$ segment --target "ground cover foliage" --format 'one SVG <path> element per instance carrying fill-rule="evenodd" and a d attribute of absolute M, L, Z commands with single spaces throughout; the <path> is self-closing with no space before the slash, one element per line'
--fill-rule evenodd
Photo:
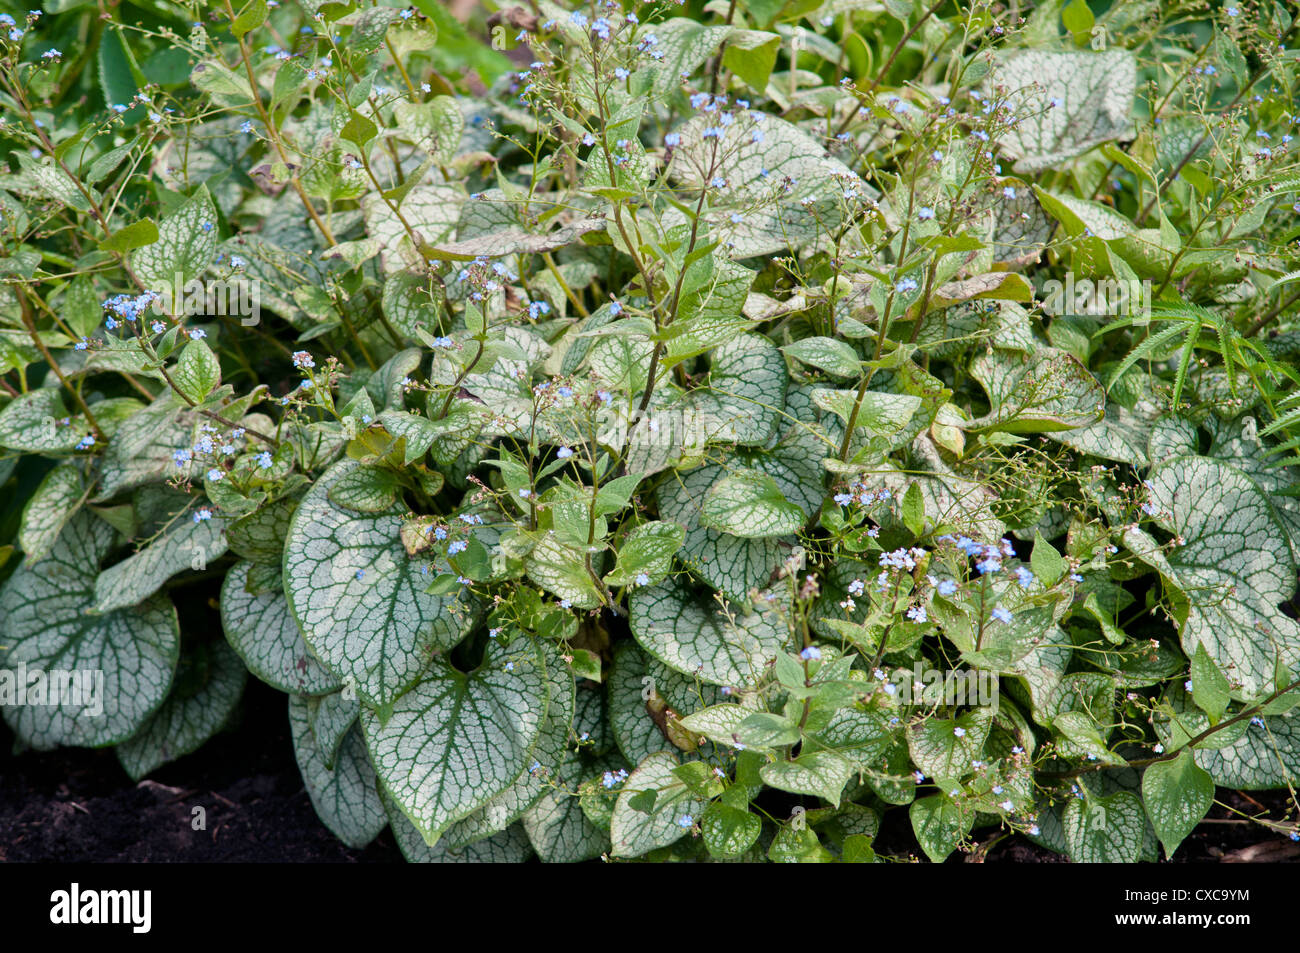
<path fill-rule="evenodd" d="M 935 862 L 1013 834 L 1079 861 L 1153 861 L 1172 854 L 1225 790 L 1290 789 L 1291 811 L 1255 819 L 1265 835 L 1298 837 L 1294 785 L 1300 769 L 1300 623 L 1296 623 L 1300 176 L 1295 157 L 1298 30 L 1288 3 L 1071 0 L 1008 4 L 873 0 L 715 0 L 707 4 L 535 3 L 470 10 L 464 23 L 435 0 L 408 7 L 348 2 L 126 3 L 110 9 L 64 0 L 0 16 L 0 281 L 0 668 L 10 673 L 3 716 L 20 748 L 113 747 L 132 779 L 197 749 L 236 713 L 249 674 L 282 691 L 304 783 L 321 820 L 348 845 L 365 846 L 387 827 L 410 861 L 891 861 L 874 845 L 883 817 L 905 815 L 921 852 Z M 55 689 L 55 672 L 101 672 L 98 700 Z"/>

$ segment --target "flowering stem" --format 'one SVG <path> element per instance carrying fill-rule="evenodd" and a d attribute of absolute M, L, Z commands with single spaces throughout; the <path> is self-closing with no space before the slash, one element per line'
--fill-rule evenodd
<path fill-rule="evenodd" d="M 64 374 L 59 364 L 42 339 L 36 327 L 30 303 L 20 284 L 15 287 L 20 305 L 22 320 L 27 331 L 33 342 L 41 352 L 47 364 L 76 402 L 88 424 L 94 432 L 97 441 L 101 442 L 106 439 L 93 414 L 78 389 L 74 387 Z"/>

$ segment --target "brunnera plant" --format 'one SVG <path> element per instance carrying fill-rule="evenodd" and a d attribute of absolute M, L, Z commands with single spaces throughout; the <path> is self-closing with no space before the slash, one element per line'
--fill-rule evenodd
<path fill-rule="evenodd" d="M 1216 788 L 1291 790 L 1291 812 L 1253 821 L 1295 839 L 1300 745 L 1300 627 L 1294 619 L 1300 520 L 1292 471 L 1300 446 L 1296 22 L 1288 3 L 1072 0 L 1013 5 L 895 0 L 527 3 L 465 28 L 436 4 L 153 2 L 101 16 L 84 4 L 0 17 L 0 95 L 7 167 L 0 177 L 0 482 L 3 486 L 0 701 L 20 747 L 112 746 L 135 779 L 198 747 L 235 712 L 249 674 L 284 692 L 303 781 L 323 822 L 349 845 L 365 845 L 388 825 L 409 860 L 712 859 L 873 862 L 881 821 L 901 812 L 933 861 L 1018 833 L 1078 861 L 1147 861 L 1172 852 L 1214 805 Z M 57 690 L 59 672 L 100 676 L 94 698 Z"/>

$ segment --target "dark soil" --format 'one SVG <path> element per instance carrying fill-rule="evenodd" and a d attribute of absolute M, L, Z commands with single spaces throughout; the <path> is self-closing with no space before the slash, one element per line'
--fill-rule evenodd
<path fill-rule="evenodd" d="M 244 699 L 240 724 L 212 739 L 198 751 L 159 769 L 141 784 L 134 784 L 121 768 L 112 750 L 65 749 L 12 755 L 13 734 L 0 724 L 0 862 L 394 862 L 402 859 L 387 830 L 362 852 L 346 847 L 319 822 L 301 780 L 293 753 L 284 696 L 250 677 Z M 206 810 L 206 830 L 192 830 L 192 808 Z"/>
<path fill-rule="evenodd" d="M 132 783 L 110 750 L 64 749 L 13 755 L 13 735 L 0 723 L 0 862 L 400 862 L 401 858 L 388 830 L 363 851 L 345 847 L 319 822 L 302 783 L 293 754 L 283 695 L 250 678 L 239 723 L 211 740 L 197 752 L 161 768 L 141 784 Z M 1176 862 L 1300 861 L 1300 845 L 1254 824 L 1204 823 L 1177 851 Z M 1058 863 L 1064 859 L 1021 838 L 976 831 L 977 852 L 954 855 L 951 861 Z M 911 834 L 906 810 L 889 811 L 876 844 L 879 853 L 901 858 L 923 856 Z M 1286 815 L 1286 791 L 1243 794 L 1220 790 L 1217 797 L 1243 813 L 1280 819 Z M 206 811 L 206 830 L 192 830 L 193 808 Z M 1232 820 L 1235 815 L 1216 805 L 1210 818 Z"/>

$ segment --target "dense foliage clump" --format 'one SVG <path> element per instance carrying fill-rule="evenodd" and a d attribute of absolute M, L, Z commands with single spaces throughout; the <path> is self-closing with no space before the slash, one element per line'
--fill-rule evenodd
<path fill-rule="evenodd" d="M 1289 788 L 1290 812 L 1254 819 L 1276 835 L 1297 837 L 1300 510 L 1292 471 L 1300 447 L 1296 22 L 1289 3 L 1067 0 L 1012 4 L 907 0 L 732 0 L 704 5 L 534 2 L 458 21 L 436 0 L 405 8 L 343 0 L 188 5 L 156 0 L 100 10 L 75 2 L 1 18 L 0 263 L 0 668 L 11 674 L 3 715 L 21 747 L 113 746 L 133 779 L 201 746 L 237 710 L 248 673 L 284 692 L 303 781 L 324 823 L 349 845 L 365 845 L 387 826 L 410 860 L 741 859 L 874 861 L 881 819 L 895 811 L 934 861 L 1013 832 L 1078 861 L 1136 861 L 1172 853 L 1227 789 Z M 98 673 L 98 692 L 57 691 L 58 673 Z"/>

